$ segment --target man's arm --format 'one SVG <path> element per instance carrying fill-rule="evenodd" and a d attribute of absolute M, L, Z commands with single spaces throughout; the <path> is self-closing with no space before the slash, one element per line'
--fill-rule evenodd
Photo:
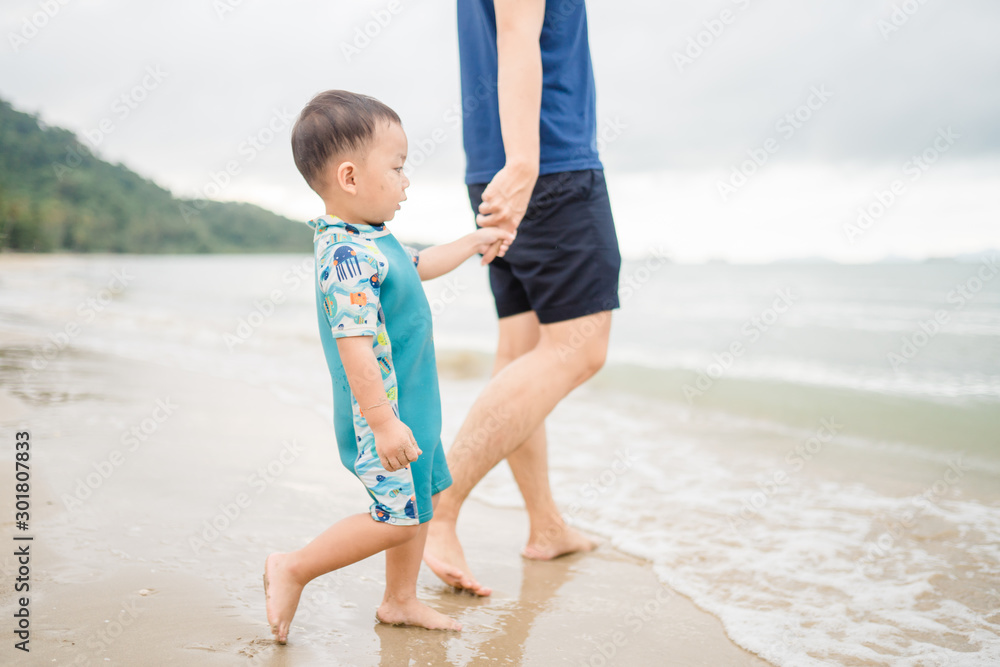
<path fill-rule="evenodd" d="M 336 339 L 338 351 L 351 389 L 375 437 L 375 446 L 383 467 L 391 472 L 405 467 L 417 459 L 421 453 L 410 429 L 397 418 L 387 399 L 380 370 L 372 348 L 372 336 L 349 336 Z"/>
<path fill-rule="evenodd" d="M 430 280 L 450 272 L 475 253 L 487 253 L 495 243 L 499 243 L 499 256 L 503 256 L 514 237 L 512 233 L 493 227 L 486 227 L 464 236 L 453 242 L 427 248 L 420 252 L 417 268 L 421 280 Z M 488 263 L 484 257 L 482 264 Z"/>
<path fill-rule="evenodd" d="M 544 18 L 545 0 L 494 0 L 497 29 L 498 76 L 498 98 L 501 129 L 506 161 L 505 166 L 496 174 L 483 193 L 477 223 L 484 226 L 496 226 L 514 232 L 525 214 L 539 170 L 539 125 L 542 90 L 542 62 L 539 42 Z M 483 257 L 487 264 L 499 252 L 499 243 Z"/>

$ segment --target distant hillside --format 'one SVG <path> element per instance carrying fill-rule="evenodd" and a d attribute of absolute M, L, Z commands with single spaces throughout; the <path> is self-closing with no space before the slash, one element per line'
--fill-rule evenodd
<path fill-rule="evenodd" d="M 163 188 L 119 164 L 113 165 L 97 158 L 69 130 L 41 125 L 37 117 L 14 110 L 10 104 L 0 99 L 0 249 L 41 252 L 56 251 L 156 253 L 277 252 L 311 251 L 311 230 L 306 226 L 253 205 L 177 199 Z"/>

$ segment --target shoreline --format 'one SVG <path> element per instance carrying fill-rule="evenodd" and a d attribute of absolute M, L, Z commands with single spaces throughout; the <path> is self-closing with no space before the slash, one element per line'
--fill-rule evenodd
<path fill-rule="evenodd" d="M 603 544 L 597 551 L 544 562 L 526 561 L 518 555 L 528 528 L 523 510 L 493 508 L 473 500 L 468 504 L 459 530 L 477 575 L 496 590 L 485 600 L 454 593 L 423 567 L 418 585 L 420 598 L 467 626 L 460 635 L 382 626 L 373 619 L 383 586 L 382 557 L 376 557 L 322 577 L 306 589 L 286 647 L 274 644 L 266 624 L 260 575 L 267 552 L 297 548 L 337 519 L 368 508 L 365 490 L 339 463 L 331 424 L 307 408 L 283 403 L 268 389 L 201 373 L 69 349 L 18 395 L 0 391 L 4 437 L 27 425 L 34 443 L 32 466 L 33 542 L 31 653 L 22 655 L 8 643 L 2 651 L 5 664 L 232 664 L 237 659 L 279 665 L 313 664 L 392 665 L 408 662 L 460 665 L 512 660 L 514 664 L 653 664 L 667 656 L 676 665 L 745 665 L 759 667 L 769 664 L 732 643 L 718 620 L 658 581 L 650 564 Z M 0 597 L 6 618 L 15 603 L 9 590 Z M 19 344 L 5 335 L 4 351 Z M 5 511 L 13 499 L 0 498 Z"/>

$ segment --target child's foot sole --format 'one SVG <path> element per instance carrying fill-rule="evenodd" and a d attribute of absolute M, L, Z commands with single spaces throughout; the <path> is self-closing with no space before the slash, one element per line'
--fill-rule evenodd
<path fill-rule="evenodd" d="M 263 584 L 265 596 L 265 608 L 268 600 L 268 589 L 269 585 L 268 578 L 266 572 L 266 561 L 265 564 L 265 571 L 263 575 Z M 286 640 L 281 640 L 277 638 L 277 627 L 269 623 L 269 626 L 273 635 L 275 636 L 277 643 L 284 646 L 287 642 Z"/>
<path fill-rule="evenodd" d="M 283 605 L 290 608 L 290 614 L 288 614 L 288 625 L 290 625 L 291 617 L 294 613 L 298 603 L 301 587 L 289 597 L 287 575 L 279 577 L 279 584 L 284 584 L 280 587 L 279 594 L 283 593 L 285 598 L 290 599 L 275 600 L 272 596 L 273 577 L 268 577 L 268 566 L 274 553 L 265 560 L 263 579 L 265 598 L 265 606 L 269 627 L 277 643 L 284 646 L 287 642 L 287 625 L 283 630 L 281 620 L 281 608 L 275 611 L 271 609 L 276 604 Z M 278 619 L 272 623 L 272 618 Z"/>

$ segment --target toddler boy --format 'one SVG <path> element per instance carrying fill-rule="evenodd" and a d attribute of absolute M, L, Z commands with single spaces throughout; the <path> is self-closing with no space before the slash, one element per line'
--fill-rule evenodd
<path fill-rule="evenodd" d="M 386 554 L 386 590 L 376 616 L 380 622 L 459 631 L 461 624 L 416 600 L 416 585 L 427 529 L 438 493 L 452 484 L 440 438 L 441 416 L 430 310 L 420 282 L 448 273 L 475 253 L 503 255 L 514 236 L 489 226 L 450 243 L 419 251 L 401 245 L 386 226 L 405 199 L 409 181 L 403 170 L 408 144 L 397 113 L 373 98 L 335 89 L 317 95 L 302 111 L 292 131 L 293 156 L 300 173 L 325 203 L 327 214 L 309 222 L 314 231 L 317 309 L 321 339 L 333 382 L 335 432 L 342 463 L 361 479 L 373 501 L 369 512 L 342 519 L 298 551 L 270 554 L 265 561 L 264 584 L 268 622 L 277 641 L 284 644 L 302 589 L 312 579 L 385 550 Z"/>

